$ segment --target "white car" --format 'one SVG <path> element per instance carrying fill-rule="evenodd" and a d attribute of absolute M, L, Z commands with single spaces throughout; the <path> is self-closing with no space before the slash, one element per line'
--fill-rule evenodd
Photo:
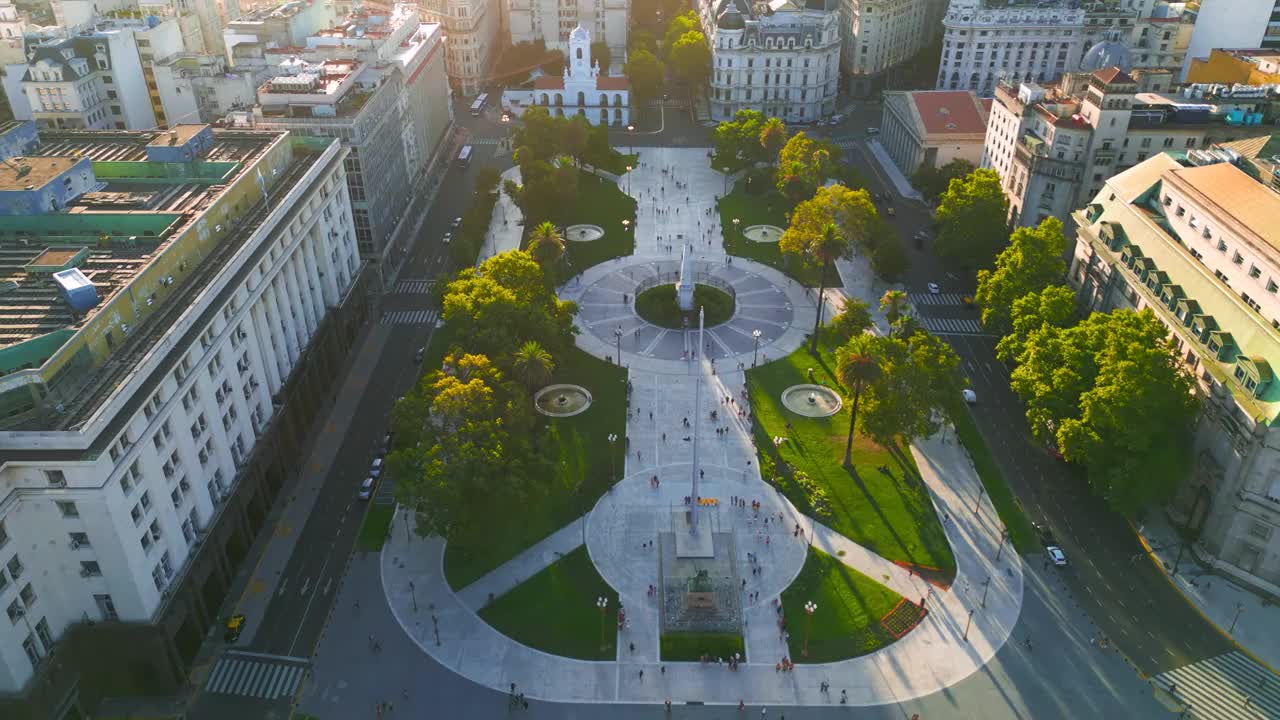
<path fill-rule="evenodd" d="M 381 457 L 374 459 L 369 470 L 369 475 L 374 478 L 379 478 L 382 472 L 384 461 Z"/>
<path fill-rule="evenodd" d="M 1049 559 L 1054 566 L 1061 567 L 1067 566 L 1068 563 L 1064 553 L 1059 547 L 1052 545 L 1046 547 L 1046 551 Z"/>
<path fill-rule="evenodd" d="M 937 283 L 931 282 L 926 285 L 930 294 L 940 294 L 940 287 Z"/>
<path fill-rule="evenodd" d="M 966 403 L 971 404 L 977 404 L 977 397 L 975 392 L 972 389 L 966 388 L 962 390 L 962 396 Z"/>
<path fill-rule="evenodd" d="M 375 479 L 372 477 L 367 477 L 361 484 L 358 496 L 360 500 L 370 500 L 375 484 Z"/>
<path fill-rule="evenodd" d="M 455 229 L 461 225 L 462 219 L 461 217 L 455 217 L 451 222 L 450 227 Z"/>
<path fill-rule="evenodd" d="M 445 244 L 449 244 L 451 241 L 452 233 L 445 233 L 441 241 Z"/>

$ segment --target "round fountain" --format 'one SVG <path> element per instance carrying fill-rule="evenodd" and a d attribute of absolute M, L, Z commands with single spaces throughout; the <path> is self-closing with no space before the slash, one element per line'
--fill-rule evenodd
<path fill-rule="evenodd" d="M 535 408 L 539 413 L 551 417 L 570 417 L 580 414 L 589 408 L 592 402 L 592 395 L 588 390 L 581 386 L 569 384 L 554 384 L 546 387 L 537 392 L 534 397 Z"/>
<path fill-rule="evenodd" d="M 833 390 L 824 386 L 811 384 L 803 384 L 790 387 L 783 391 L 781 398 L 784 406 L 793 413 L 806 417 L 817 418 L 832 416 L 841 410 L 843 403 L 841 396 Z"/>
<path fill-rule="evenodd" d="M 589 242 L 601 239 L 604 234 L 603 228 L 597 225 L 587 224 L 575 224 L 567 227 L 565 231 L 565 239 L 572 242 Z"/>
<path fill-rule="evenodd" d="M 747 227 L 743 231 L 743 235 L 748 241 L 759 243 L 778 243 L 783 233 L 782 229 L 776 226 L 770 225 L 756 225 Z"/>

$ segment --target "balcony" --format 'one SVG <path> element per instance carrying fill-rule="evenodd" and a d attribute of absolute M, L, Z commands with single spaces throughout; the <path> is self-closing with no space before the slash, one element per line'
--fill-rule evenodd
<path fill-rule="evenodd" d="M 1015 147 L 1015 160 L 1026 167 L 1029 173 L 1043 175 L 1070 182 L 1080 182 L 1082 175 L 1082 168 L 1079 164 L 1065 160 L 1060 160 L 1032 150 L 1025 142 L 1019 141 Z"/>

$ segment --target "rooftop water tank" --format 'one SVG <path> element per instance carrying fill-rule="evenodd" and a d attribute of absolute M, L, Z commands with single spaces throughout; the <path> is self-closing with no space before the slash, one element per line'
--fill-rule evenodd
<path fill-rule="evenodd" d="M 52 276 L 60 294 L 76 314 L 82 314 L 86 313 L 98 304 L 99 298 L 94 284 L 77 268 L 72 268 L 52 274 Z"/>

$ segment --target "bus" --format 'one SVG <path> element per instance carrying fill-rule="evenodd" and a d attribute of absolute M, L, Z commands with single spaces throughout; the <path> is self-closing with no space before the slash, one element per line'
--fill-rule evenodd
<path fill-rule="evenodd" d="M 470 107 L 470 114 L 473 116 L 478 116 L 481 114 L 488 99 L 488 93 L 481 93 L 472 104 Z"/>
<path fill-rule="evenodd" d="M 471 160 L 473 149 L 472 145 L 466 145 L 461 148 L 456 161 L 458 165 L 465 168 L 469 166 Z"/>

